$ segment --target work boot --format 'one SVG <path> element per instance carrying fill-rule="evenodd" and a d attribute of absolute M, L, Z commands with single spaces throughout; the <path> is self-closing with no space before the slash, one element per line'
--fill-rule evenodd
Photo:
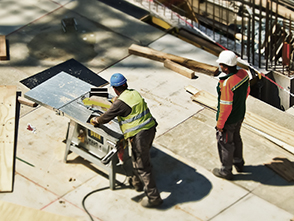
<path fill-rule="evenodd" d="M 233 163 L 234 166 L 237 172 L 243 172 L 243 167 L 245 163 L 243 159 L 241 162 L 237 163 Z"/>
<path fill-rule="evenodd" d="M 163 202 L 164 201 L 160 198 L 151 201 L 148 197 L 147 197 L 143 198 L 143 199 L 141 203 L 142 206 L 146 208 L 156 208 L 160 206 Z"/>
<path fill-rule="evenodd" d="M 223 179 L 231 180 L 233 178 L 233 174 L 231 173 L 227 174 L 223 174 L 220 169 L 216 168 L 214 168 L 212 172 L 214 175 L 220 178 L 225 178 Z"/>
<path fill-rule="evenodd" d="M 129 178 L 129 184 L 131 188 L 136 190 L 138 192 L 142 192 L 144 187 L 144 186 L 141 182 L 137 182 L 134 184 L 133 185 L 132 178 Z"/>

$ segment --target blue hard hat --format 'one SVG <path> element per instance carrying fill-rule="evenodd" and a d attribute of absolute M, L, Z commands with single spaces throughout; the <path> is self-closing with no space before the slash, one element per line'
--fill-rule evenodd
<path fill-rule="evenodd" d="M 116 73 L 112 75 L 110 79 L 110 85 L 116 87 L 121 86 L 127 82 L 127 80 L 123 75 L 119 73 Z"/>

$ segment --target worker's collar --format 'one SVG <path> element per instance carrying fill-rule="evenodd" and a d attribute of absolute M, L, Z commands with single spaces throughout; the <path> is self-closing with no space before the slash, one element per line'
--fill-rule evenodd
<path fill-rule="evenodd" d="M 235 74 L 236 73 L 225 74 L 227 73 L 222 72 L 221 73 L 218 77 L 220 80 L 224 80 Z"/>

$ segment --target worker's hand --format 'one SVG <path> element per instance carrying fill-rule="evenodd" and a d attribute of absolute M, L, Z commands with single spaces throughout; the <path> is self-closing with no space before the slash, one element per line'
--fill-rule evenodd
<path fill-rule="evenodd" d="M 114 96 L 111 100 L 112 104 L 118 97 L 117 95 L 115 98 Z"/>
<path fill-rule="evenodd" d="M 216 125 L 215 129 L 218 131 L 223 132 L 224 131 L 223 128 L 218 128 Z"/>
<path fill-rule="evenodd" d="M 99 124 L 98 121 L 98 117 L 94 117 L 90 119 L 90 124 L 94 125 L 92 126 L 97 126 Z"/>

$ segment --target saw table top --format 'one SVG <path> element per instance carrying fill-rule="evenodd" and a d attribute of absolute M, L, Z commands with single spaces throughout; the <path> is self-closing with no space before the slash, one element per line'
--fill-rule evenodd
<path fill-rule="evenodd" d="M 91 115 L 98 115 L 102 114 L 96 110 L 84 105 L 82 101 L 84 97 L 88 96 L 91 89 L 94 86 L 70 75 L 63 71 L 62 71 L 56 75 L 48 80 L 40 84 L 29 91 L 25 95 L 25 97 L 39 104 L 55 111 L 59 114 L 65 116 L 94 131 L 101 132 L 101 129 L 112 136 L 118 139 L 123 136 L 122 134 L 117 121 L 115 119 L 109 122 L 108 124 L 102 125 L 98 128 L 93 127 L 92 125 L 87 122 Z"/>

